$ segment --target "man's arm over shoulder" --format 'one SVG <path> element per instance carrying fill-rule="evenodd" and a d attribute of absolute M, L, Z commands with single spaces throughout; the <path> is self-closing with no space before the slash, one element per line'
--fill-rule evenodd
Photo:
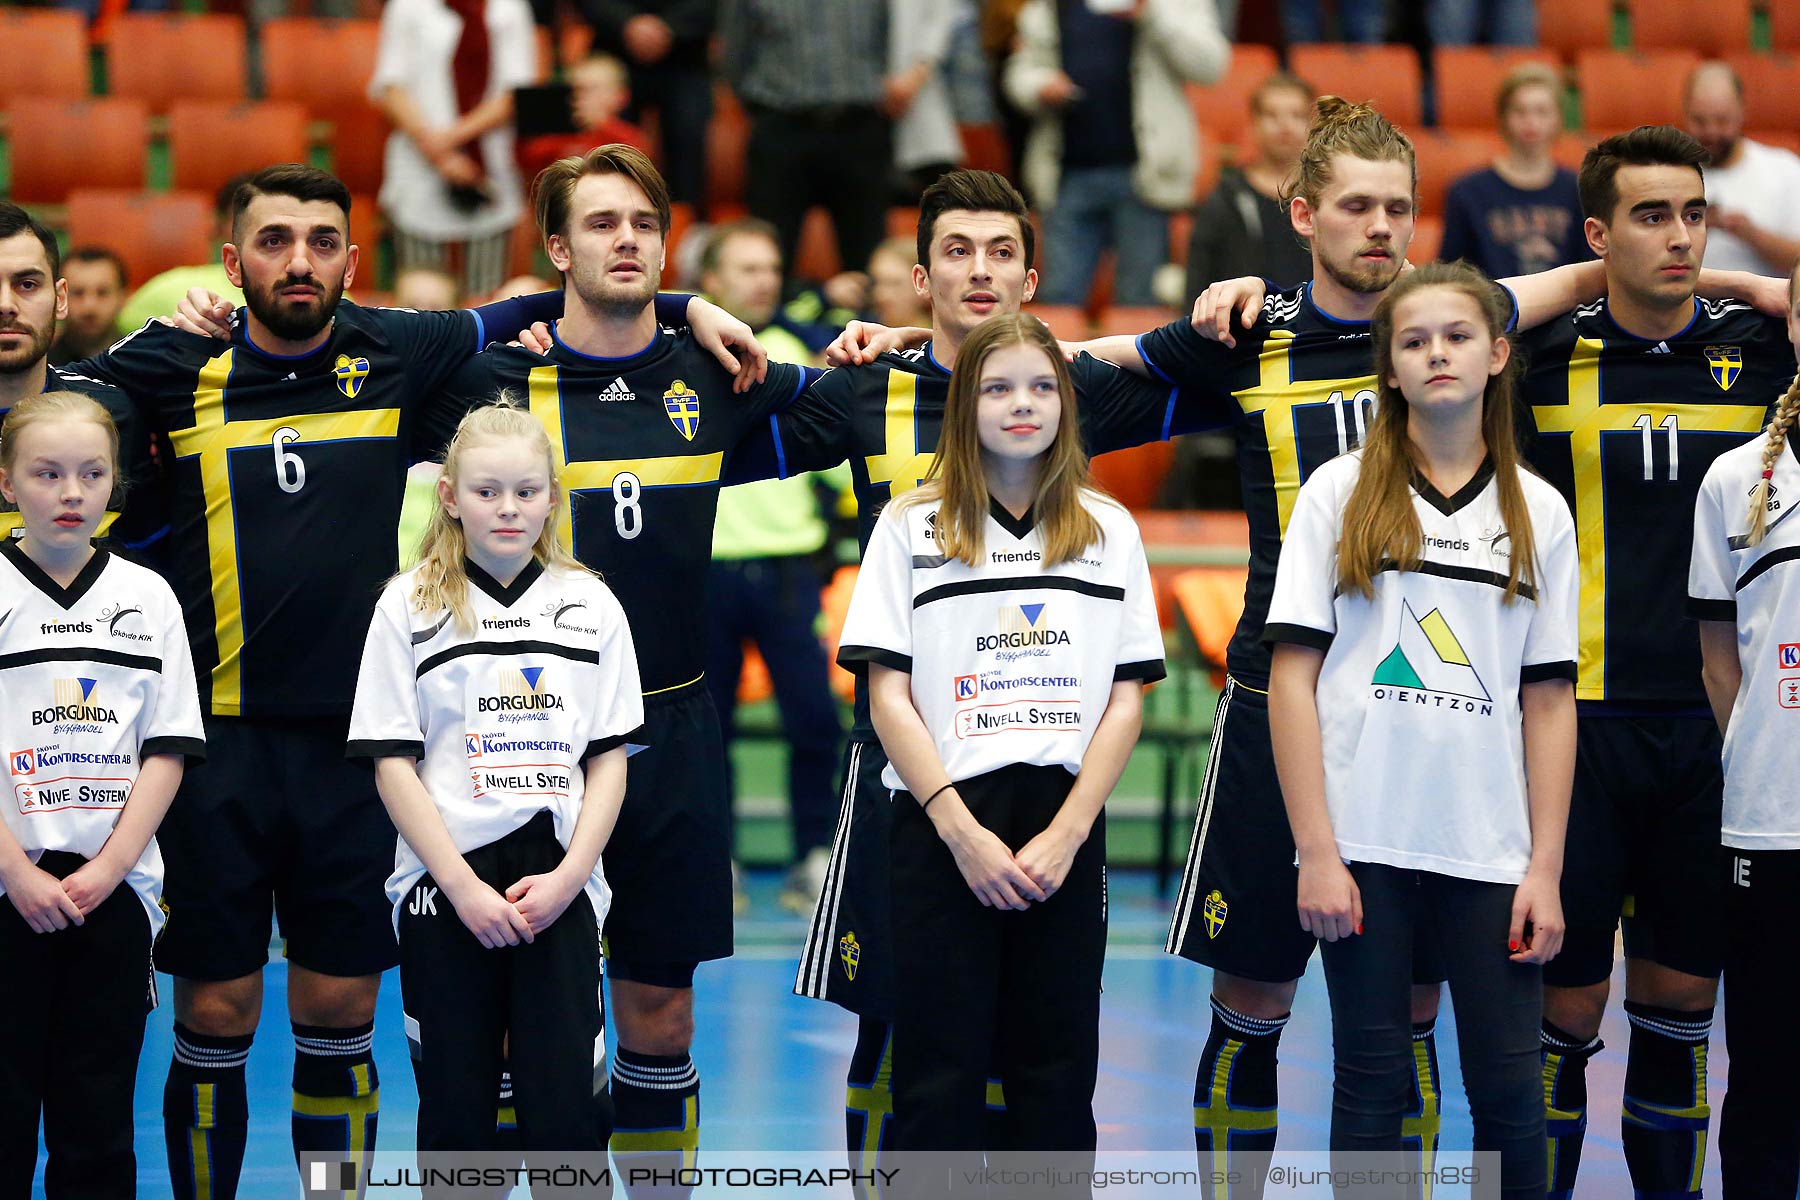
<path fill-rule="evenodd" d="M 1213 387 L 1183 389 L 1161 380 L 1148 379 L 1082 353 L 1069 366 L 1078 393 L 1083 439 L 1091 455 L 1167 439 L 1177 435 L 1230 425 L 1236 421 L 1241 411 L 1231 395 Z"/>
<path fill-rule="evenodd" d="M 809 472 L 826 470 L 845 461 L 851 451 L 850 405 L 854 392 L 856 368 L 838 368 L 821 375 L 788 406 L 752 426 L 733 451 L 724 479 L 726 485 L 770 478 L 786 478 Z"/>

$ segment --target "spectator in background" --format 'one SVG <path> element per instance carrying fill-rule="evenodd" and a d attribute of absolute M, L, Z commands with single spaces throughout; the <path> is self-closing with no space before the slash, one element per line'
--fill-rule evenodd
<path fill-rule="evenodd" d="M 1687 81 L 1684 104 L 1687 129 L 1712 157 L 1704 172 L 1708 204 L 1706 262 L 1708 268 L 1788 276 L 1800 254 L 1800 158 L 1789 150 L 1760 143 L 1744 136 L 1744 92 L 1741 80 L 1728 64 L 1714 60 L 1696 68 Z"/>
<path fill-rule="evenodd" d="M 1086 302 L 1102 250 L 1113 248 L 1116 256 L 1114 298 L 1119 305 L 1154 306 L 1153 276 L 1169 257 L 1168 213 L 1192 205 L 1198 172 L 1198 132 L 1183 83 L 1217 80 L 1229 63 L 1230 47 L 1218 30 L 1214 6 L 1190 0 L 1033 0 L 1019 13 L 1019 45 L 1005 67 L 1005 88 L 1012 102 L 1035 117 L 1024 155 L 1024 180 L 1036 203 L 1044 209 L 1044 257 L 1051 270 L 1038 300 L 1051 304 L 1078 305 Z"/>
<path fill-rule="evenodd" d="M 1507 74 L 1497 94 L 1497 115 L 1505 149 L 1491 168 L 1469 174 L 1452 185 L 1446 197 L 1440 258 L 1446 262 L 1464 258 L 1493 278 L 1514 277 L 1592 258 L 1583 229 L 1584 221 L 1575 174 L 1552 160 L 1551 147 L 1562 130 L 1561 83 L 1554 69 L 1530 62 Z"/>
<path fill-rule="evenodd" d="M 507 280 L 490 296 L 489 303 L 495 303 L 507 299 L 512 299 L 541 292 L 557 290 L 562 286 L 559 282 L 553 282 L 530 275 L 518 275 Z"/>
<path fill-rule="evenodd" d="M 461 307 L 456 278 L 443 271 L 431 268 L 413 267 L 400 272 L 395 279 L 393 303 L 395 307 L 422 311 L 446 311 Z"/>
<path fill-rule="evenodd" d="M 1433 47 L 1451 47 L 1472 45 L 1478 41 L 1497 46 L 1535 46 L 1537 42 L 1536 5 L 1533 0 L 1427 0 L 1426 19 Z"/>
<path fill-rule="evenodd" d="M 1335 40 L 1363 44 L 1382 43 L 1385 39 L 1388 23 L 1387 0 L 1337 0 L 1335 7 L 1341 37 L 1328 37 L 1322 7 L 1322 0 L 1282 0 L 1280 14 L 1284 39 L 1289 46 Z"/>
<path fill-rule="evenodd" d="M 881 108 L 892 122 L 896 194 L 911 199 L 962 160 L 963 151 L 946 70 L 954 37 L 972 32 L 962 26 L 972 19 L 963 0 L 891 0 L 889 5 L 888 76 Z"/>
<path fill-rule="evenodd" d="M 583 154 L 598 145 L 627 144 L 650 155 L 653 148 L 644 130 L 620 116 L 631 100 L 625 67 L 618 59 L 606 54 L 592 54 L 566 71 L 571 114 L 578 133 L 549 133 L 528 139 L 519 149 L 519 159 L 527 179 L 533 179 L 542 169 L 559 158 Z"/>
<path fill-rule="evenodd" d="M 1311 249 L 1295 232 L 1281 192 L 1297 167 L 1312 117 L 1313 90 L 1305 81 L 1285 72 L 1277 72 L 1259 84 L 1250 97 L 1251 126 L 1257 157 L 1241 168 L 1225 167 L 1212 194 L 1197 209 L 1188 253 L 1186 298 L 1190 301 L 1214 281 L 1257 275 L 1284 287 L 1311 278 Z"/>
<path fill-rule="evenodd" d="M 61 366 L 97 354 L 118 339 L 117 322 L 127 296 L 127 277 L 123 261 L 112 250 L 95 246 L 74 247 L 62 262 L 62 274 L 67 288 L 67 315 L 59 326 L 56 340 L 49 354 L 50 365 Z"/>
<path fill-rule="evenodd" d="M 369 95 L 395 125 L 387 145 L 380 202 L 393 228 L 398 269 L 420 266 L 448 270 L 460 254 L 463 290 L 485 296 L 505 279 L 511 232 L 524 214 L 524 195 L 514 157 L 513 90 L 536 82 L 537 53 L 531 9 L 525 0 L 389 0 L 382 12 L 380 46 Z"/>
<path fill-rule="evenodd" d="M 823 887 L 837 807 L 833 780 L 842 734 L 838 705 L 830 690 L 827 659 L 818 635 L 821 581 L 813 560 L 828 539 L 810 476 L 725 487 L 719 494 L 707 607 L 707 680 L 728 749 L 735 735 L 736 697 L 742 670 L 742 643 L 753 640 L 767 666 L 788 748 L 788 799 L 795 855 L 781 894 L 782 906 L 800 915 L 810 913 Z M 720 226 L 712 233 L 702 257 L 702 288 L 709 297 L 753 328 L 775 361 L 809 362 L 814 356 L 788 332 L 771 325 L 781 298 L 782 264 L 774 227 L 752 218 Z"/>
<path fill-rule="evenodd" d="M 867 308 L 875 321 L 891 328 L 930 327 L 930 305 L 918 293 L 913 281 L 914 267 L 917 258 L 916 241 L 914 237 L 895 237 L 882 242 L 871 257 L 868 266 L 869 287 Z"/>
<path fill-rule="evenodd" d="M 624 115 L 641 127 L 646 107 L 656 110 L 660 134 L 662 169 L 674 202 L 691 204 L 697 213 L 705 216 L 707 131 L 713 108 L 712 79 L 708 62 L 709 42 L 715 28 L 718 0 L 577 0 L 581 11 L 595 30 L 593 49 L 610 54 L 627 65 L 630 100 Z M 605 141 L 635 142 L 620 136 Z"/>
<path fill-rule="evenodd" d="M 132 293 L 117 317 L 117 328 L 121 334 L 139 329 L 148 321 L 172 314 L 191 288 L 202 288 L 239 307 L 244 304 L 243 293 L 230 281 L 218 249 L 232 240 L 232 206 L 237 190 L 252 177 L 250 173 L 240 173 L 224 183 L 215 195 L 214 253 L 210 262 L 172 268 L 155 276 Z"/>
<path fill-rule="evenodd" d="M 813 204 L 824 205 L 830 213 L 842 262 L 864 263 L 885 234 L 885 206 L 891 155 L 891 130 L 882 106 L 892 106 L 914 81 L 888 77 L 888 3 L 869 0 L 725 0 L 721 18 L 722 72 L 750 114 L 747 197 L 750 213 L 777 228 L 783 262 L 794 263 L 803 217 Z"/>

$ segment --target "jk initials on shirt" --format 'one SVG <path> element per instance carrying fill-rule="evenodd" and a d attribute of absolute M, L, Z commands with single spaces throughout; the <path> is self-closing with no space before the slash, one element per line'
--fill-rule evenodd
<path fill-rule="evenodd" d="M 435 901 L 439 889 L 422 885 L 415 888 L 412 901 L 408 908 L 408 912 L 416 916 L 437 916 Z"/>

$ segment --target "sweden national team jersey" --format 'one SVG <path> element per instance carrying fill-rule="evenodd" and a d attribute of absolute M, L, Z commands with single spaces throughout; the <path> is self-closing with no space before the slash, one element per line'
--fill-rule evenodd
<path fill-rule="evenodd" d="M 1209 388 L 1234 398 L 1237 409 L 1237 458 L 1249 528 L 1250 558 L 1245 608 L 1228 650 L 1228 670 L 1240 683 L 1261 691 L 1268 687 L 1269 651 L 1261 640 L 1282 544 L 1302 484 L 1318 467 L 1358 445 L 1372 417 L 1377 396 L 1368 322 L 1336 320 L 1316 308 L 1309 284 L 1267 296 L 1259 322 L 1248 331 L 1237 331 L 1235 348 L 1204 339 L 1184 317 L 1138 338 L 1138 349 L 1154 375 L 1184 387 Z"/>
<path fill-rule="evenodd" d="M 934 359 L 929 345 L 882 356 L 872 364 L 832 369 L 740 449 L 730 462 L 729 482 L 740 482 L 827 469 L 849 459 L 858 509 L 860 547 L 865 550 L 885 503 L 922 482 L 934 458 L 943 423 L 950 373 Z M 1180 389 L 1127 372 L 1083 353 L 1069 367 L 1077 391 L 1083 443 L 1093 455 L 1227 424 L 1236 417 L 1236 407 L 1220 405 L 1210 390 Z M 858 679 L 854 736 L 866 740 L 874 737 L 863 680 Z"/>
<path fill-rule="evenodd" d="M 1581 551 L 1579 700 L 1674 705 L 1707 714 L 1696 629 L 1684 614 L 1695 502 L 1701 483 L 1714 459 L 1754 436 L 1764 423 L 1766 409 L 1794 374 L 1794 358 L 1782 322 L 1761 316 L 1740 301 L 1696 301 L 1693 321 L 1679 334 L 1659 343 L 1637 338 L 1618 327 L 1603 302 L 1584 306 L 1524 336 L 1528 359 L 1520 407 L 1522 443 L 1530 465 L 1561 491 L 1574 516 Z"/>
<path fill-rule="evenodd" d="M 34 863 L 47 851 L 72 852 L 92 860 L 112 834 L 147 755 L 178 754 L 195 761 L 204 757 L 204 740 L 191 660 L 178 605 L 166 582 L 150 570 L 98 549 L 67 588 L 59 585 L 12 543 L 0 544 L 0 694 L 0 734 L 7 757 L 1 823 Z M 144 904 L 154 933 L 161 928 L 162 857 L 154 837 L 122 880 Z"/>
<path fill-rule="evenodd" d="M 269 716 L 337 715 L 350 711 L 359 651 L 380 586 L 397 568 L 396 535 L 406 466 L 428 448 L 411 443 L 419 407 L 437 394 L 449 372 L 479 349 L 480 323 L 471 313 L 365 308 L 343 301 L 324 347 L 289 359 L 262 352 L 249 342 L 240 309 L 228 343 L 151 323 L 76 369 L 123 388 L 157 433 L 169 439 L 170 580 L 183 606 L 205 707 L 215 715 Z"/>
<path fill-rule="evenodd" d="M 44 392 L 70 391 L 92 398 L 108 411 L 119 434 L 119 461 L 115 490 L 96 535 L 108 539 L 111 549 L 128 551 L 134 557 L 153 556 L 155 544 L 168 532 L 160 479 L 154 469 L 148 430 L 123 391 L 70 368 L 47 366 Z M 0 538 L 16 537 L 23 526 L 15 507 L 0 497 Z"/>
<path fill-rule="evenodd" d="M 732 393 L 732 377 L 687 333 L 660 329 L 645 352 L 620 359 L 582 355 L 556 338 L 547 356 L 500 344 L 473 359 L 451 382 L 447 390 L 461 409 L 492 401 L 503 390 L 526 402 L 546 428 L 568 503 L 563 508 L 561 537 L 581 562 L 600 573 L 619 599 L 631 623 L 645 695 L 653 695 L 699 681 L 704 671 L 704 604 L 718 492 L 727 458 L 748 432 L 763 425 L 770 414 L 791 403 L 808 379 L 806 369 L 771 362 L 766 380 L 742 396 Z"/>

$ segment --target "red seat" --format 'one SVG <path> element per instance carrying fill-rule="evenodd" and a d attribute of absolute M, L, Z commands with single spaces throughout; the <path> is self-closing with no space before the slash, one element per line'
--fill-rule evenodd
<path fill-rule="evenodd" d="M 1763 54 L 1746 52 L 1730 56 L 1727 60 L 1738 74 L 1745 88 L 1745 124 L 1747 128 L 1767 129 L 1800 127 L 1800 58 L 1786 53 Z"/>
<path fill-rule="evenodd" d="M 99 244 L 116 250 L 125 262 L 130 285 L 135 287 L 167 269 L 206 263 L 216 258 L 210 235 L 213 222 L 212 195 L 199 192 L 154 193 L 100 189 L 71 191 L 67 200 L 67 224 L 71 244 Z"/>
<path fill-rule="evenodd" d="M 1576 60 L 1584 128 L 1591 132 L 1632 128 L 1642 124 L 1680 123 L 1684 83 L 1689 73 L 1701 60 L 1696 52 L 1671 50 L 1636 52 L 1600 50 L 1581 52 Z"/>
<path fill-rule="evenodd" d="M 1501 83 L 1510 72 L 1527 63 L 1536 62 L 1556 67 L 1555 56 L 1539 48 L 1449 47 L 1437 50 L 1433 57 L 1437 124 L 1441 127 L 1493 127 L 1497 122 L 1496 101 Z"/>
<path fill-rule="evenodd" d="M 243 18 L 225 14 L 170 15 L 127 11 L 119 16 L 107 53 L 110 93 L 144 99 L 154 112 L 162 112 L 177 100 L 241 101 L 247 97 L 246 36 Z M 315 64 L 315 70 L 329 70 L 329 64 Z"/>
<path fill-rule="evenodd" d="M 1290 48 L 1290 64 L 1295 74 L 1306 80 L 1319 94 L 1334 94 L 1353 101 L 1368 101 L 1389 120 L 1407 129 L 1419 126 L 1422 120 L 1421 69 L 1416 52 L 1408 45 L 1363 45 L 1307 44 Z"/>
<path fill-rule="evenodd" d="M 1210 84 L 1187 84 L 1186 91 L 1200 127 L 1221 143 L 1239 143 L 1250 125 L 1249 98 L 1261 82 L 1280 68 L 1273 48 L 1258 44 L 1233 45 L 1230 64 L 1222 78 Z"/>
<path fill-rule="evenodd" d="M 379 41 L 379 21 L 366 20 L 322 20 L 294 17 L 270 19 L 260 27 L 264 99 L 302 103 L 313 116 L 332 120 L 339 109 L 366 104 L 367 89 L 375 67 Z"/>
<path fill-rule="evenodd" d="M 1070 341 L 1085 340 L 1090 337 L 1088 315 L 1082 307 L 1077 305 L 1062 305 L 1032 304 L 1025 307 L 1024 311 L 1042 321 L 1059 340 Z"/>
<path fill-rule="evenodd" d="M 1441 217 L 1421 215 L 1415 219 L 1414 233 L 1406 259 L 1415 265 L 1434 261 L 1437 257 L 1443 236 L 1443 221 Z"/>
<path fill-rule="evenodd" d="M 1689 49 L 1698 51 L 1706 57 L 1717 57 L 1746 51 L 1750 48 L 1751 0 L 1707 0 L 1702 13 L 1690 0 L 1628 0 L 1632 47 L 1636 49 Z"/>
<path fill-rule="evenodd" d="M 1771 40 L 1774 49 L 1778 51 L 1800 51 L 1800 0 L 1767 0 Z"/>
<path fill-rule="evenodd" d="M 37 98 L 77 99 L 87 96 L 90 90 L 89 46 L 81 16 L 69 10 L 39 10 L 8 7 L 0 10 L 0 77 L 9 93 Z"/>
<path fill-rule="evenodd" d="M 1487 168 L 1500 153 L 1503 145 L 1500 135 L 1490 129 L 1443 129 L 1421 131 L 1412 135 L 1418 173 L 1419 206 L 1421 214 L 1442 218 L 1445 196 L 1451 184 L 1469 173 Z"/>
<path fill-rule="evenodd" d="M 331 156 L 333 173 L 355 191 L 379 192 L 384 171 L 385 149 L 390 131 L 386 117 L 369 103 L 344 106 L 332 115 Z"/>
<path fill-rule="evenodd" d="M 147 114 L 143 101 L 123 98 L 67 100 L 19 96 L 8 104 L 12 199 L 29 203 L 61 203 L 72 189 L 83 187 L 138 189 L 146 184 L 147 150 Z"/>
<path fill-rule="evenodd" d="M 307 162 L 307 115 L 298 104 L 275 101 L 236 105 L 204 101 L 179 101 L 170 108 L 169 139 L 172 178 L 177 187 L 213 192 L 235 175 L 281 162 Z"/>
<path fill-rule="evenodd" d="M 1574 60 L 1582 50 L 1610 48 L 1613 44 L 1614 31 L 1613 0 L 1538 0 L 1537 8 L 1539 41 L 1544 47 L 1555 51 L 1565 60 Z"/>

